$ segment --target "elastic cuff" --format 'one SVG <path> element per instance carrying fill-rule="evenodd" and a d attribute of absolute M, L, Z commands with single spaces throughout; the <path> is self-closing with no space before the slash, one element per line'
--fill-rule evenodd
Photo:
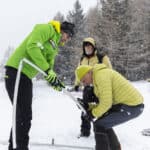
<path fill-rule="evenodd" d="M 48 69 L 44 71 L 47 75 L 50 69 L 49 67 Z"/>

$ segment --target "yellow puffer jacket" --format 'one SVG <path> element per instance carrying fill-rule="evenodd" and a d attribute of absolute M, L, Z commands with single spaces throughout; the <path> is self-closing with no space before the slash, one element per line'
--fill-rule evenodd
<path fill-rule="evenodd" d="M 78 66 L 83 65 L 87 65 L 94 66 L 94 65 L 99 63 L 96 53 L 95 54 L 95 55 L 89 58 L 88 57 L 84 57 L 81 61 L 82 62 L 79 62 Z M 103 62 L 107 67 L 112 69 L 112 66 L 108 56 L 106 55 L 105 55 L 102 60 L 102 64 Z M 77 80 L 77 77 L 75 80 L 75 85 L 79 85 L 80 82 Z"/>
<path fill-rule="evenodd" d="M 94 92 L 99 99 L 100 102 L 97 105 L 97 106 L 92 109 L 92 114 L 96 117 L 100 117 L 109 110 L 112 106 L 112 105 L 119 104 L 125 104 L 130 106 L 134 106 L 142 103 L 143 102 L 143 98 L 141 94 L 138 92 L 136 88 L 134 88 L 132 84 L 120 74 L 114 70 L 112 69 L 107 68 L 104 64 L 96 64 L 93 69 L 93 80 Z"/>

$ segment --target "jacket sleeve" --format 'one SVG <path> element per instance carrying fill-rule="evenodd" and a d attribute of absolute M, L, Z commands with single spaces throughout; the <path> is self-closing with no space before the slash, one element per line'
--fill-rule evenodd
<path fill-rule="evenodd" d="M 32 61 L 44 71 L 48 69 L 49 68 L 49 64 L 43 55 L 41 51 L 44 50 L 43 43 L 47 41 L 52 37 L 53 31 L 52 27 L 49 26 L 45 24 L 46 25 L 36 25 L 33 30 L 30 34 L 30 36 L 27 43 L 26 50 L 27 48 L 27 53 Z"/>
<path fill-rule="evenodd" d="M 98 96 L 99 101 L 98 105 L 92 109 L 92 112 L 93 116 L 98 117 L 100 117 L 110 109 L 112 105 L 112 86 L 111 79 L 109 74 L 104 72 L 101 72 L 101 74 L 96 74 L 94 81 L 94 87 L 97 92 L 96 93 L 97 98 Z"/>
<path fill-rule="evenodd" d="M 108 56 L 106 55 L 105 55 L 102 60 L 102 63 L 106 65 L 108 68 L 112 69 L 112 65 Z"/>

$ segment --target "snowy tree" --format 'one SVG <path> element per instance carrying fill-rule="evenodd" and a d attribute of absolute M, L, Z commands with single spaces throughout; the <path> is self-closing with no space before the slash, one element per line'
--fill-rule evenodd
<path fill-rule="evenodd" d="M 75 34 L 71 41 L 68 42 L 64 47 L 60 48 L 60 52 L 57 58 L 56 59 L 55 69 L 58 74 L 60 74 L 60 78 L 65 78 L 65 82 L 69 84 L 72 84 L 74 80 L 74 71 L 80 57 L 80 55 L 82 47 L 82 42 L 81 42 L 85 36 L 84 26 L 85 20 L 84 13 L 83 15 L 83 10 L 79 1 L 77 0 L 74 5 L 74 6 L 73 10 L 68 12 L 67 18 L 66 20 L 75 24 Z"/>
<path fill-rule="evenodd" d="M 59 22 L 63 22 L 65 19 L 64 15 L 60 12 L 57 12 L 53 19 L 56 20 L 61 21 Z"/>
<path fill-rule="evenodd" d="M 139 0 L 132 3 L 131 2 L 132 17 L 131 24 L 130 28 L 131 28 L 126 38 L 126 40 L 129 45 L 129 47 L 127 51 L 128 57 L 126 68 L 126 75 L 129 79 L 133 80 L 137 80 L 146 79 L 148 76 L 149 78 L 149 57 L 150 53 L 149 49 L 150 43 L 149 21 L 150 9 L 150 2 L 147 0 L 139 1 Z"/>
<path fill-rule="evenodd" d="M 109 27 L 110 34 L 109 38 L 108 38 L 111 44 L 110 47 L 111 51 L 110 52 L 110 56 L 113 63 L 114 68 L 131 80 L 136 80 L 145 79 L 148 75 L 149 53 L 149 33 L 148 28 L 149 20 L 148 22 L 150 7 L 150 2 L 147 0 L 139 1 L 141 0 L 135 1 L 123 0 L 121 1 L 106 1 L 108 2 L 104 1 L 103 0 L 104 6 L 102 10 L 104 18 L 103 21 L 106 19 L 108 21 Z"/>
<path fill-rule="evenodd" d="M 75 45 L 77 46 L 81 46 L 81 42 L 85 36 L 84 25 L 85 27 L 85 15 L 84 15 L 82 7 L 79 1 L 77 0 L 74 5 L 74 9 L 73 10 L 68 12 L 67 19 L 69 21 L 75 24 L 75 35 L 74 40 L 70 43 Z"/>

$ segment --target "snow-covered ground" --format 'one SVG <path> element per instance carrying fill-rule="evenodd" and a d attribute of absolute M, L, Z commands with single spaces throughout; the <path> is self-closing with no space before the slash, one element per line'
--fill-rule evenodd
<path fill-rule="evenodd" d="M 80 129 L 80 116 L 81 112 L 70 98 L 61 92 L 57 92 L 47 86 L 45 82 L 41 81 L 35 81 L 34 84 L 33 110 L 33 115 L 32 126 L 30 132 L 30 143 L 38 142 L 43 143 L 52 143 L 53 138 L 55 144 L 65 144 L 79 146 L 94 147 L 95 144 L 94 139 L 93 130 L 90 138 L 82 138 L 78 139 L 77 137 L 79 133 Z M 115 131 L 116 131 L 120 140 L 122 146 L 122 150 L 150 150 L 150 137 L 146 137 L 141 135 L 141 130 L 145 128 L 150 128 L 150 121 L 149 117 L 150 113 L 150 104 L 149 100 L 150 94 L 150 83 L 143 81 L 139 81 L 137 82 L 132 82 L 135 87 L 141 92 L 145 100 L 145 109 L 143 114 L 139 117 L 133 120 L 121 125 L 115 127 Z M 0 150 L 7 150 L 7 145 L 3 143 L 7 142 L 12 121 L 12 108 L 4 86 L 4 82 L 0 82 L 0 125 Z M 40 146 L 31 146 L 30 150 L 50 150 L 55 149 L 64 150 L 68 150 L 68 148 L 43 147 Z M 73 147 L 69 149 L 74 150 Z"/>

